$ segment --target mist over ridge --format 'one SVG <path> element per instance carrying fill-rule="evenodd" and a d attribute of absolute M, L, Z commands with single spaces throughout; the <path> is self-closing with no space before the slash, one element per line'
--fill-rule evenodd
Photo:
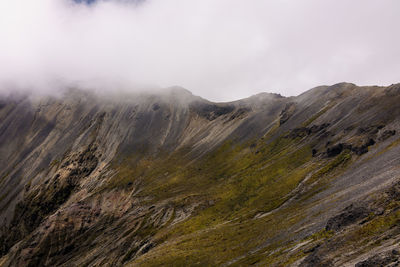
<path fill-rule="evenodd" d="M 149 0 L 137 5 L 136 1 L 96 1 L 89 5 L 67 0 L 47 0 L 29 1 L 0 1 L 0 90 L 19 88 L 41 92 L 57 91 L 61 87 L 74 86 L 104 90 L 147 88 L 164 88 L 177 85 L 190 89 L 195 94 L 211 100 L 226 101 L 242 98 L 263 91 L 276 92 L 286 96 L 295 95 L 320 84 L 333 84 L 343 81 L 353 82 L 361 85 L 370 84 L 388 85 L 399 80 L 399 40 L 395 25 L 399 25 L 399 18 L 396 13 L 400 4 L 398 1 L 326 1 L 322 3 L 316 0 L 292 1 L 259 1 L 219 0 L 215 1 Z"/>

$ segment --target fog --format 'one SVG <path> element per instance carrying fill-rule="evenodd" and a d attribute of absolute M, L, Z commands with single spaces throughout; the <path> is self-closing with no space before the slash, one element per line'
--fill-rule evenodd
<path fill-rule="evenodd" d="M 130 90 L 135 91 L 178 85 L 186 88 L 195 94 L 215 101 L 226 101 L 245 97 L 263 91 L 280 93 L 284 95 L 296 95 L 315 86 L 346 81 L 364 85 L 387 85 L 400 81 L 400 15 L 400 1 L 396 0 L 269 0 L 239 1 L 235 0 L 147 0 L 139 4 L 129 1 L 97 1 L 89 5 L 65 0 L 0 0 L 0 91 L 21 89 L 36 92 L 55 92 L 70 86 L 106 90 Z"/>

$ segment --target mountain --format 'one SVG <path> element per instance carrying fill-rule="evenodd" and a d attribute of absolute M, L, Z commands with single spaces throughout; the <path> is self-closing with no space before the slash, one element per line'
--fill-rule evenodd
<path fill-rule="evenodd" d="M 361 87 L 346 82 L 330 86 L 317 87 L 295 97 L 264 93 L 230 103 L 214 103 L 193 95 L 183 88 L 175 87 L 156 93 L 102 94 L 74 89 L 69 90 L 60 97 L 14 94 L 0 98 L 0 266 L 313 266 L 396 266 L 400 256 L 400 85 Z"/>

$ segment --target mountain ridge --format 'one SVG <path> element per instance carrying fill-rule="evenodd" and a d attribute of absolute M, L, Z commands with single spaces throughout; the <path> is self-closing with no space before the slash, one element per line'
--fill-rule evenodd
<path fill-rule="evenodd" d="M 185 89 L 174 87 L 162 93 L 123 95 L 113 97 L 78 91 L 63 96 L 33 100 L 27 97 L 14 97 L 0 100 L 0 220 L 2 224 L 0 235 L 1 264 L 5 266 L 80 265 L 186 266 L 247 265 L 339 266 L 368 255 L 391 259 L 396 255 L 382 256 L 376 248 L 391 247 L 398 238 L 398 189 L 396 184 L 400 178 L 398 153 L 400 149 L 398 135 L 400 128 L 400 84 L 383 87 L 360 87 L 346 82 L 330 86 L 316 87 L 294 98 L 265 93 L 232 102 L 214 103 L 194 95 Z M 338 253 L 348 250 L 352 242 L 341 242 L 339 238 L 367 242 L 358 249 L 353 247 L 350 254 Z M 385 246 L 369 244 L 374 240 L 382 240 Z M 365 231 L 364 227 L 369 227 L 370 235 L 354 234 Z"/>

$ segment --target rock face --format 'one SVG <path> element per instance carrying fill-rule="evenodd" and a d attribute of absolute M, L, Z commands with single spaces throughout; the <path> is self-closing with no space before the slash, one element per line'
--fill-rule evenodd
<path fill-rule="evenodd" d="M 355 267 L 364 267 L 385 266 L 395 266 L 400 264 L 400 253 L 399 251 L 394 249 L 395 250 L 388 251 L 379 255 L 379 254 L 373 256 L 363 261 L 356 264 Z"/>
<path fill-rule="evenodd" d="M 361 206 L 355 206 L 352 204 L 344 209 L 340 214 L 333 217 L 328 220 L 325 229 L 328 231 L 337 231 L 347 226 L 355 223 L 360 220 L 365 218 L 369 215 L 370 211 L 367 207 Z"/>
<path fill-rule="evenodd" d="M 352 84 L 343 83 L 331 86 L 317 87 L 299 96 L 286 98 L 279 95 L 265 93 L 231 103 L 213 103 L 196 96 L 181 88 L 170 88 L 158 93 L 97 95 L 87 91 L 69 90 L 61 97 L 40 97 L 24 95 L 12 95 L 0 98 L 0 266 L 230 266 L 298 266 L 338 266 L 368 264 L 395 265 L 394 255 L 381 254 L 400 241 L 399 215 L 400 143 L 400 86 L 380 87 L 358 87 Z"/>

